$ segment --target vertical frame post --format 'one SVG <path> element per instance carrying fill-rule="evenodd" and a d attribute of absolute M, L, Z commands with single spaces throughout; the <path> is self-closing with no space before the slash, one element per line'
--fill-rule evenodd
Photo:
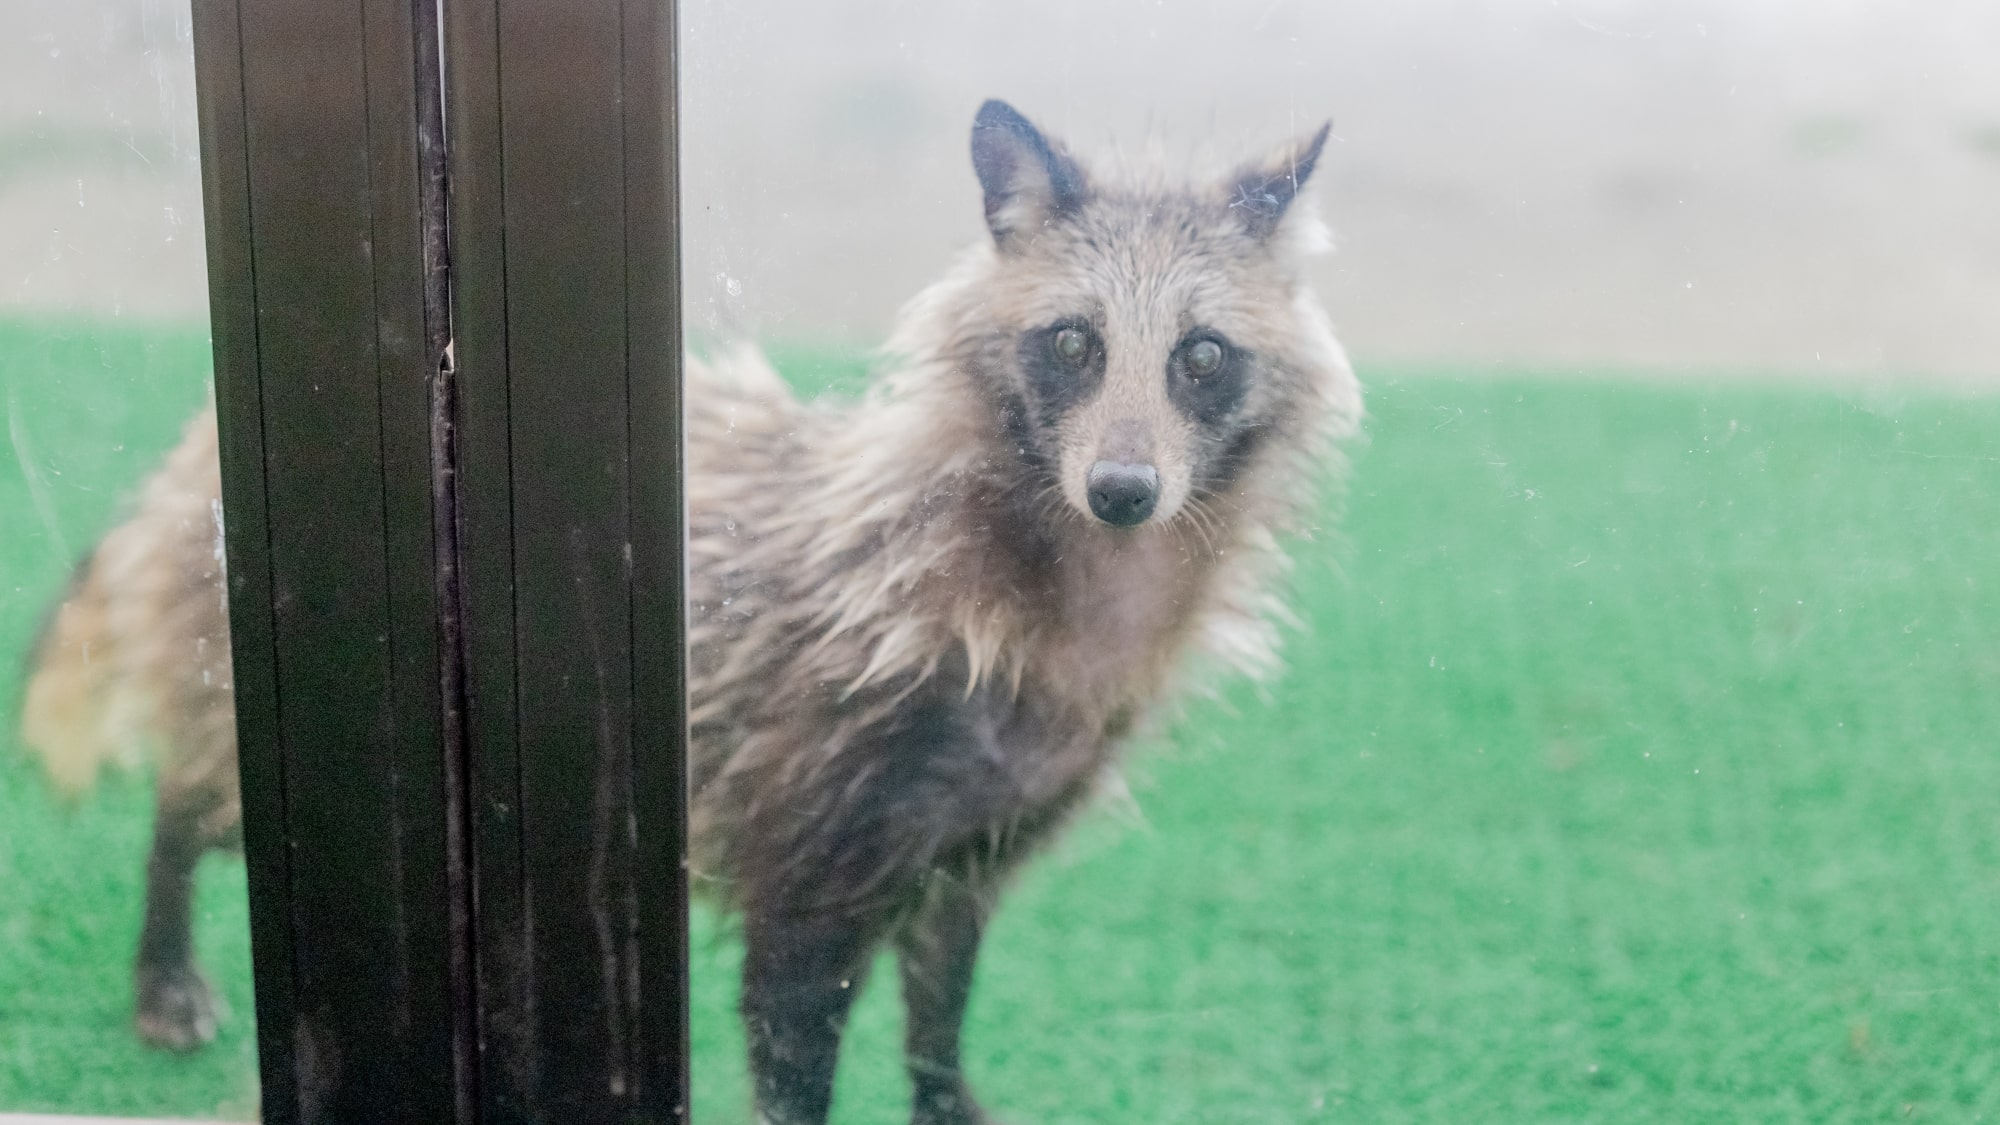
<path fill-rule="evenodd" d="M 233 643 L 266 1122 L 675 1121 L 686 1117 L 683 609 L 673 5 L 635 0 L 454 0 L 442 17 L 436 0 L 194 0 Z"/>
<path fill-rule="evenodd" d="M 432 171 L 438 160 L 437 78 L 434 7 L 406 1 L 197 0 L 194 11 L 233 647 L 265 1121 L 451 1121 L 465 1099 L 453 924 L 466 905 L 452 890 L 449 775 L 440 669 L 456 658 L 441 646 L 430 400 L 440 357 L 445 290 L 434 244 L 444 218 Z"/>
<path fill-rule="evenodd" d="M 671 1121 L 685 1118 L 684 640 L 679 451 L 680 340 L 674 147 L 673 6 L 660 0 L 461 0 L 446 11 L 454 314 L 460 387 L 461 518 L 482 1029 L 481 1121 Z"/>

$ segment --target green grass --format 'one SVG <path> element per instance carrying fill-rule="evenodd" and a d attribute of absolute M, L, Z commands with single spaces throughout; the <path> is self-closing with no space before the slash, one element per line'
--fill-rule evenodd
<path fill-rule="evenodd" d="M 1263 694 L 1237 684 L 1190 713 L 1136 764 L 1143 824 L 1100 815 L 1027 875 L 993 927 L 968 1032 L 972 1075 L 1004 1120 L 1039 1123 L 2000 1121 L 2000 400 L 1771 387 L 1375 372 L 1370 441 L 1359 457 L 1340 530 L 1303 549 L 1289 674 Z M 117 783 L 71 815 L 55 807 L 31 770 L 9 757 L 0 778 L 0 1108 L 193 1112 L 241 1102 L 249 1066 L 239 864 L 210 869 L 207 962 L 236 985 L 223 1050 L 191 1060 L 154 1058 L 129 1043 L 125 966 L 138 906 L 145 786 Z M 120 455 L 68 469 L 52 490 L 69 548 L 85 544 L 199 395 L 197 357 L 138 334 L 62 349 L 18 327 L 0 337 L 0 358 L 45 466 L 121 439 Z M 696 1121 L 743 1122 L 745 1096 L 728 929 L 704 914 L 696 924 Z M 17 651 L 62 572 L 12 458 L 0 458 L 0 655 Z M 855 1017 L 836 1118 L 851 1125 L 897 1120 L 903 1109 L 893 989 L 879 974 Z M 88 379 L 106 357 L 159 373 L 158 400 L 99 400 Z M 842 378 L 843 366 L 816 360 L 812 378 Z"/>

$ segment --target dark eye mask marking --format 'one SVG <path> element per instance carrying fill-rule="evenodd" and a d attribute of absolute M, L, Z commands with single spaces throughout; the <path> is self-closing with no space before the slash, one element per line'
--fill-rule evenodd
<path fill-rule="evenodd" d="M 1210 329 L 1197 329 L 1184 338 L 1169 358 L 1167 373 L 1170 402 L 1188 418 L 1212 433 L 1226 428 L 1245 398 L 1255 355 L 1230 343 L 1224 336 Z"/>
<path fill-rule="evenodd" d="M 1087 321 L 1065 320 L 1025 333 L 1018 344 L 1018 358 L 1039 424 L 1050 427 L 1076 405 L 1088 399 L 1103 382 L 1106 360 L 1104 343 Z M 1083 349 L 1077 352 L 1077 332 L 1083 336 Z"/>

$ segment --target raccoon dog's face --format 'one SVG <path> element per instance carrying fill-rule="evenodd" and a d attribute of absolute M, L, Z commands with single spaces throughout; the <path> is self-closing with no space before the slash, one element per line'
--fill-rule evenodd
<path fill-rule="evenodd" d="M 1004 102 L 988 101 L 974 123 L 972 151 L 996 248 L 979 313 L 983 355 L 977 365 L 1022 456 L 1047 476 L 1069 506 L 1094 522 L 1120 529 L 1172 520 L 1190 505 L 1227 495 L 1265 442 L 1291 425 L 1314 388 L 1324 327 L 1298 286 L 1297 259 L 1319 231 L 1311 216 L 1287 219 L 1289 206 L 1316 163 L 1328 129 L 1205 190 L 1123 189 L 1097 185 L 1074 159 Z"/>

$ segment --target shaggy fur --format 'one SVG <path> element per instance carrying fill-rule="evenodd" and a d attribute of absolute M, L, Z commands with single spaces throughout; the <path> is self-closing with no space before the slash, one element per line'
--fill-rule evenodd
<path fill-rule="evenodd" d="M 1323 239 L 1311 215 L 1289 209 L 1326 132 L 1204 190 L 1101 181 L 1007 106 L 989 102 L 975 124 L 973 150 L 993 235 L 908 308 L 889 347 L 894 363 L 860 404 L 800 404 L 754 356 L 697 371 L 689 421 L 695 864 L 743 914 L 747 949 L 743 998 L 761 1113 L 783 1124 L 824 1120 L 841 1024 L 876 943 L 893 940 L 900 954 L 918 1122 L 983 1121 L 958 1069 L 958 1035 L 979 935 L 1005 873 L 1087 799 L 1135 723 L 1170 694 L 1173 675 L 1201 654 L 1255 675 L 1271 666 L 1279 533 L 1299 514 L 1334 440 L 1356 430 L 1360 393 L 1319 307 L 1300 282 L 1301 257 Z M 1094 515 L 1088 480 L 1104 462 L 1153 468 L 1159 485 L 1151 517 L 1135 527 L 1110 527 Z M 1188 369 L 1192 342 L 1217 339 L 1227 361 L 1204 381 Z M 1054 349 L 1054 331 L 1079 331 L 1086 344 L 1074 363 Z"/>
<path fill-rule="evenodd" d="M 986 1121 L 959 1072 L 959 1038 L 979 937 L 1007 874 L 1113 776 L 1118 748 L 1191 667 L 1263 674 L 1273 667 L 1281 534 L 1294 525 L 1361 412 L 1358 386 L 1299 270 L 1324 230 L 1294 198 L 1316 163 L 1326 131 L 1205 187 L 1104 178 L 1002 103 L 988 102 L 975 123 L 972 148 L 992 235 L 907 308 L 888 349 L 893 361 L 862 402 L 799 402 L 755 351 L 688 365 L 691 777 L 696 882 L 741 913 L 746 945 L 742 1001 L 760 1118 L 781 1125 L 825 1120 L 842 1026 L 877 946 L 898 949 L 917 1123 Z M 139 514 L 101 544 L 48 635 L 29 697 L 27 732 L 62 779 L 86 782 L 103 754 L 151 731 L 166 748 L 140 995 L 140 1030 L 168 1047 L 200 1043 L 214 1018 L 187 949 L 185 885 L 192 858 L 225 838 L 236 808 L 216 522 L 213 420 L 204 416 L 147 492 Z"/>

